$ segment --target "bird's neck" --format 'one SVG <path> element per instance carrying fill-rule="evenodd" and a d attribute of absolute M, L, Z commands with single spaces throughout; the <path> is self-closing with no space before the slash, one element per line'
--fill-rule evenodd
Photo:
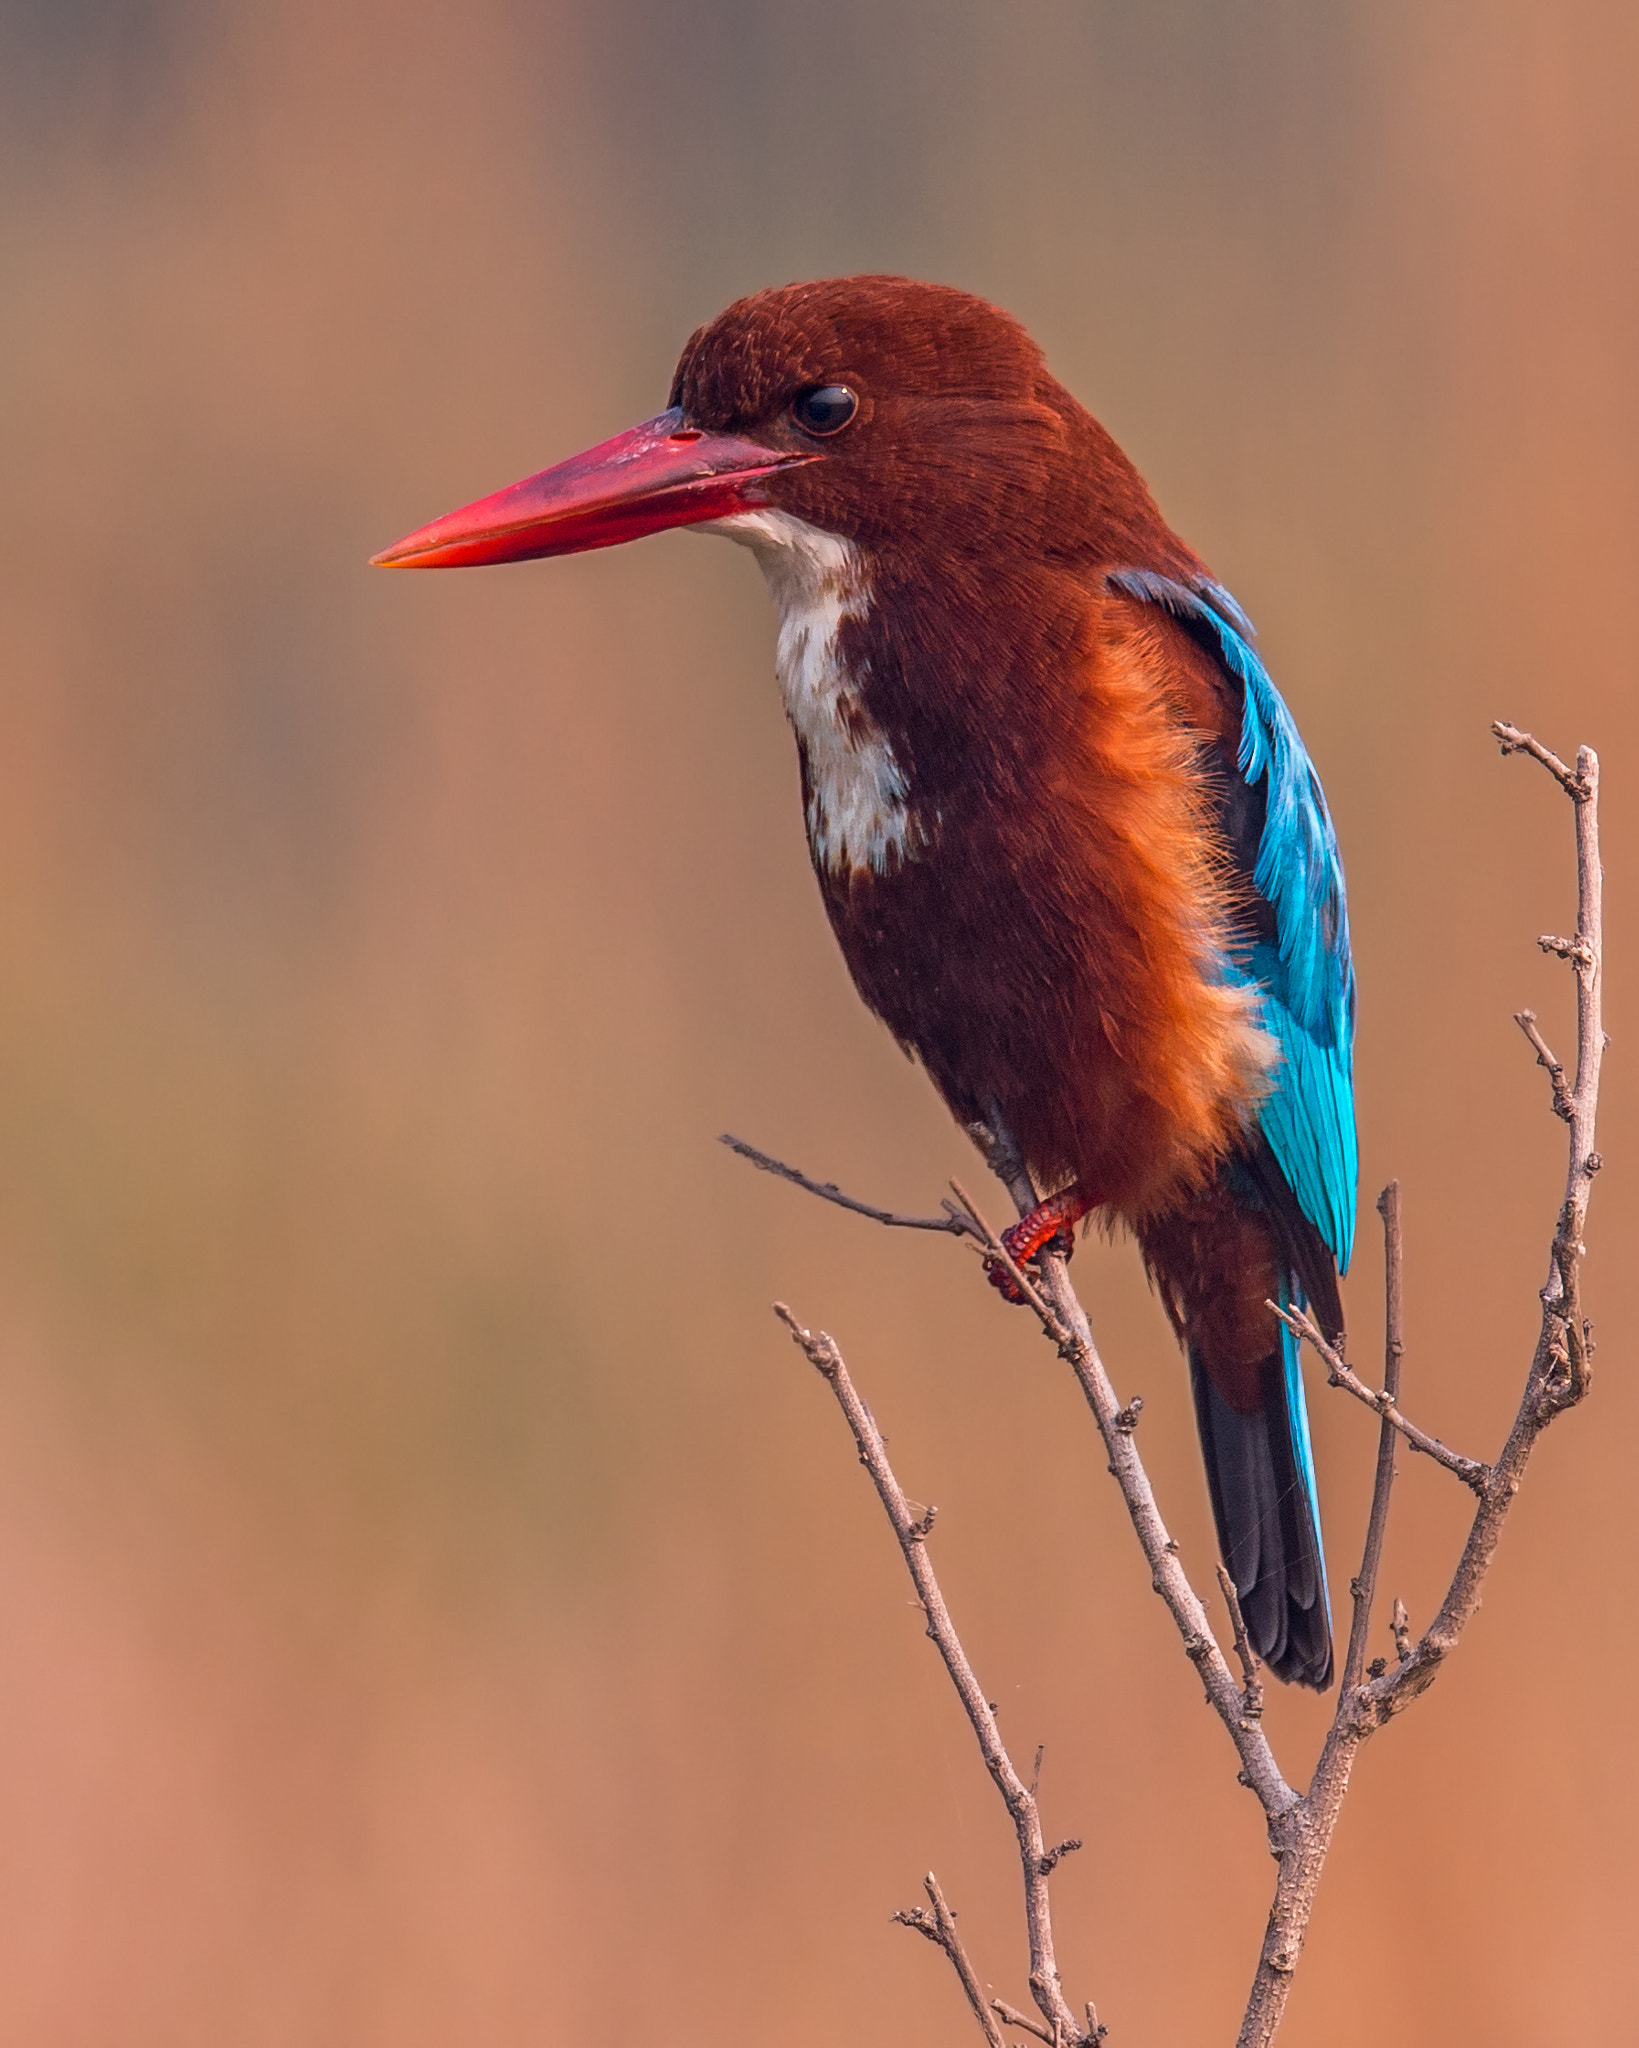
<path fill-rule="evenodd" d="M 867 708 L 868 661 L 845 657 L 843 625 L 868 619 L 874 601 L 869 565 L 854 543 L 771 507 L 718 521 L 712 529 L 749 547 L 757 557 L 779 613 L 776 664 L 779 685 L 802 755 L 808 837 L 816 868 L 836 874 L 885 873 L 924 851 L 931 829 L 914 804 L 905 766 L 890 735 Z"/>

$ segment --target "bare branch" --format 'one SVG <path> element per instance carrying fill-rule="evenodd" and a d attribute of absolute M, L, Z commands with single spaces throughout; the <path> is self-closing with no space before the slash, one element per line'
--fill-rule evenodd
<path fill-rule="evenodd" d="M 1512 726 L 1494 726 L 1505 753 L 1525 752 L 1548 769 L 1574 802 L 1579 910 L 1575 940 L 1553 945 L 1575 968 L 1577 984 L 1577 1067 L 1569 1099 L 1568 1177 L 1553 1236 L 1540 1329 L 1516 1416 L 1495 1465 L 1479 1468 L 1477 1509 L 1461 1557 L 1435 1618 L 1414 1644 L 1405 1607 L 1397 1599 L 1393 1609 L 1394 1667 L 1375 1659 L 1365 1682 L 1342 1688 L 1309 1792 L 1270 1830 L 1280 1861 L 1276 1893 L 1237 2048 L 1266 2048 L 1278 2027 L 1304 1941 L 1318 1883 L 1358 1751 L 1370 1735 L 1429 1687 L 1479 1606 L 1482 1587 L 1535 1444 L 1549 1421 L 1586 1395 L 1592 1339 L 1580 1311 L 1579 1276 L 1584 1222 L 1593 1179 L 1602 1164 L 1594 1138 L 1602 1057 L 1602 879 L 1598 835 L 1599 762 L 1592 749 L 1581 749 L 1574 773 L 1546 748 Z M 1326 1359 L 1336 1378 L 1415 1443 L 1388 1389 L 1376 1397 Z M 1427 1438 L 1417 1445 L 1450 1465 L 1452 1455 Z M 1328 1349 L 1312 1326 L 1298 1331 L 1326 1357 Z"/>
<path fill-rule="evenodd" d="M 954 1913 L 949 1907 L 932 1871 L 925 1875 L 924 1885 L 933 1909 L 913 1908 L 891 1915 L 893 1922 L 914 1929 L 941 1948 L 953 1965 L 969 2005 L 981 2025 L 990 2048 L 1007 2048 L 986 2004 L 982 1989 L 957 1933 Z M 1043 2030 L 1042 2038 L 1051 2041 L 1054 2035 Z"/>
<path fill-rule="evenodd" d="M 1327 1367 L 1329 1384 L 1342 1388 L 1381 1416 L 1386 1425 L 1400 1433 L 1413 1448 L 1428 1455 L 1478 1493 L 1483 1490 L 1490 1476 L 1490 1467 L 1450 1450 L 1442 1441 L 1427 1434 L 1402 1415 L 1388 1390 L 1374 1391 L 1354 1373 L 1338 1350 L 1326 1340 L 1310 1317 L 1303 1310 L 1287 1310 L 1270 1301 L 1265 1304 L 1301 1340 L 1308 1342 Z"/>
<path fill-rule="evenodd" d="M 974 1233 L 970 1221 L 947 1206 L 944 1214 L 932 1217 L 916 1216 L 890 1211 L 849 1196 L 833 1182 L 817 1182 L 800 1171 L 731 1134 L 724 1133 L 718 1141 L 759 1169 L 781 1178 L 830 1203 L 890 1227 L 970 1236 Z"/>
<path fill-rule="evenodd" d="M 1063 1256 L 1046 1248 L 1038 1255 L 1039 1289 L 1025 1285 L 1024 1292 L 1048 1336 L 1075 1374 L 1103 1440 L 1110 1464 L 1151 1571 L 1152 1584 L 1169 1609 L 1208 1698 L 1240 1755 L 1240 1780 L 1254 1792 L 1271 1823 L 1298 1804 L 1298 1796 L 1283 1777 L 1257 1718 L 1250 1714 L 1214 1636 L 1203 1605 L 1184 1572 L 1175 1543 L 1166 1529 L 1134 1441 L 1138 1402 L 1121 1407 L 1093 1341 L 1087 1316 L 1069 1281 Z M 969 1210 L 984 1231 L 994 1254 L 1007 1259 L 999 1240 L 972 1204 Z"/>
<path fill-rule="evenodd" d="M 991 1170 L 1007 1189 L 1022 1217 L 1037 1205 L 1037 1193 L 1021 1150 L 1008 1127 L 999 1105 L 993 1102 L 988 1109 L 988 1121 L 969 1126 L 969 1134 L 982 1151 Z"/>
<path fill-rule="evenodd" d="M 1360 1570 L 1350 1586 L 1354 1609 L 1340 1689 L 1345 1696 L 1358 1684 L 1364 1664 L 1377 1578 L 1396 1469 L 1394 1459 L 1396 1425 L 1386 1412 L 1382 1417 L 1373 1497 Z M 1403 1350 L 1402 1266 L 1403 1252 L 1399 1182 L 1392 1180 L 1380 1195 L 1377 1206 L 1385 1228 L 1385 1398 L 1390 1408 L 1397 1408 Z"/>
<path fill-rule="evenodd" d="M 1142 1401 L 1120 1406 L 1094 1345 L 1086 1314 L 1071 1286 L 1061 1254 L 1045 1251 L 1038 1256 L 1039 1287 L 1017 1266 L 970 1196 L 953 1182 L 960 1203 L 984 1236 L 991 1257 L 1002 1263 L 1039 1319 L 1044 1331 L 1075 1372 L 1109 1453 L 1109 1469 L 1118 1482 L 1151 1569 L 1153 1585 L 1170 1609 L 1188 1655 L 1198 1668 L 1208 1698 L 1241 1754 L 1241 1780 L 1253 1790 L 1271 1819 L 1297 1803 L 1298 1795 L 1286 1783 L 1254 1715 L 1250 1715 L 1214 1637 L 1203 1606 L 1184 1573 L 1175 1544 L 1167 1532 L 1133 1439 Z M 988 1134 L 999 1157 L 1017 1154 L 997 1114 Z M 1026 1174 L 1015 1192 L 1015 1202 L 1033 1201 L 1033 1190 Z"/>
<path fill-rule="evenodd" d="M 1591 1380 L 1592 1331 L 1581 1311 L 1579 1285 L 1587 1204 L 1602 1161 L 1594 1143 L 1602 1053 L 1602 883 L 1598 839 L 1599 760 L 1583 748 L 1574 771 L 1527 733 L 1500 723 L 1493 728 L 1505 753 L 1525 753 L 1548 770 L 1574 803 L 1579 909 L 1574 937 L 1540 942 L 1572 966 L 1578 987 L 1575 1082 L 1568 1081 L 1529 1010 L 1516 1018 L 1549 1077 L 1553 1110 L 1569 1127 L 1567 1178 L 1553 1233 L 1540 1329 L 1516 1416 L 1492 1466 L 1460 1455 L 1409 1422 L 1400 1409 L 1403 1262 L 1398 1187 L 1392 1183 L 1378 1202 L 1385 1229 L 1386 1321 L 1384 1387 L 1369 1388 L 1305 1312 L 1269 1307 L 1321 1359 L 1332 1381 L 1380 1417 L 1377 1470 L 1336 1709 L 1310 1787 L 1301 1797 L 1285 1782 L 1261 1727 L 1262 1689 L 1233 1581 L 1219 1568 L 1243 1682 L 1238 1687 L 1163 1523 L 1134 1441 L 1142 1401 L 1119 1405 L 1060 1254 L 1049 1246 L 1022 1269 L 959 1183 L 941 1218 L 908 1218 L 856 1201 L 733 1138 L 723 1140 L 754 1164 L 874 1221 L 970 1237 L 991 1269 L 1005 1272 L 1078 1379 L 1153 1578 L 1240 1761 L 1240 1778 L 1260 1800 L 1279 1869 L 1275 1897 L 1237 2048 L 1268 2048 L 1281 2019 L 1355 1758 L 1366 1739 L 1430 1686 L 1479 1605 L 1481 1589 L 1535 1443 L 1550 1421 L 1586 1396 Z M 1021 1856 L 1036 2019 L 983 1997 L 936 1883 L 927 1879 L 931 1907 L 894 1916 L 945 1949 L 991 2048 L 1001 2048 L 996 2018 L 1056 2048 L 1091 2048 L 1105 2033 L 1089 2003 L 1084 2030 L 1065 2002 L 1054 1957 L 1047 1884 L 1055 1865 L 1079 1840 L 1045 1846 L 1033 1784 L 1021 1783 L 951 1623 L 925 1549 L 935 1510 L 914 1517 L 888 1462 L 885 1447 L 830 1337 L 805 1330 L 779 1305 L 794 1338 L 831 1386 L 893 1526 L 928 1624 L 1012 1821 Z M 1415 1640 L 1403 1602 L 1392 1602 L 1393 1658 L 1365 1659 L 1392 1495 L 1397 1436 L 1459 1477 L 1478 1496 L 1470 1531 L 1444 1598 L 1427 1628 Z M 1036 1189 L 1004 1117 L 993 1103 L 972 1134 L 1023 1215 L 1036 1204 Z"/>
<path fill-rule="evenodd" d="M 826 1333 L 806 1330 L 784 1304 L 776 1303 L 775 1312 L 833 1391 L 893 1528 L 927 1620 L 927 1634 L 937 1647 L 978 1741 L 983 1759 L 1012 1820 L 1021 1856 L 1030 1957 L 1030 1991 L 1045 2021 L 1060 2032 L 1067 2048 L 1078 2048 L 1084 2037 L 1064 1997 L 1054 1951 L 1047 1878 L 1064 1847 L 1048 1852 L 1033 1792 L 1022 1781 L 1002 1741 L 994 1711 L 973 1672 L 946 1607 L 920 1527 L 892 1469 L 881 1433 L 853 1386 L 838 1347 Z M 954 1961 L 958 1958 L 942 1934 L 933 1934 Z M 992 2025 L 981 1998 L 976 2006 L 988 2030 Z M 942 1902 L 934 1898 L 936 1916 Z M 929 1877 L 930 1898 L 936 1889 Z"/>

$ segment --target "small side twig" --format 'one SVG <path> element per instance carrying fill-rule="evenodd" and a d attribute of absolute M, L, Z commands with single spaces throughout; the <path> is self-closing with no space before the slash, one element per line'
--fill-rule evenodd
<path fill-rule="evenodd" d="M 1545 1069 L 1549 1076 L 1554 1113 L 1569 1123 L 1573 1110 L 1573 1101 L 1563 1068 L 1551 1051 L 1539 1029 L 1535 1011 L 1526 1009 L 1515 1013 L 1515 1020 L 1536 1052 L 1538 1064 Z"/>
<path fill-rule="evenodd" d="M 985 2001 L 983 1991 L 956 1930 L 955 1917 L 932 1871 L 925 1875 L 924 1884 L 932 1909 L 912 1908 L 893 1913 L 892 1921 L 921 1933 L 945 1953 L 956 1972 L 970 2007 L 981 2025 L 990 2048 L 1007 2048 Z M 1054 2036 L 1042 2029 L 1042 2038 L 1051 2041 Z"/>
<path fill-rule="evenodd" d="M 1263 1712 L 1263 1689 L 1256 1676 L 1258 1662 L 1252 1650 L 1236 1588 L 1225 1567 L 1221 1563 L 1216 1567 L 1219 1584 L 1230 1615 L 1234 1647 L 1243 1672 L 1242 1710 L 1248 1719 L 1257 1720 Z"/>
<path fill-rule="evenodd" d="M 961 1183 L 952 1179 L 950 1186 L 963 1214 L 983 1247 L 987 1266 L 993 1263 L 1002 1267 L 1012 1281 L 1022 1301 L 1033 1309 L 1057 1342 L 1067 1339 L 1068 1333 L 1058 1321 L 1054 1311 L 1043 1298 L 1031 1275 L 1017 1263 L 999 1235 L 994 1232 Z"/>
<path fill-rule="evenodd" d="M 1007 2024 L 1029 2033 L 1039 2039 L 1050 2044 L 1055 2042 L 1055 2033 L 1038 2020 L 1020 2012 L 1001 1999 L 993 1999 L 990 2008 Z"/>
<path fill-rule="evenodd" d="M 1266 1305 L 1296 1336 L 1310 1344 L 1327 1368 L 1328 1383 L 1344 1390 L 1377 1413 L 1415 1449 L 1432 1458 L 1477 1493 L 1483 1491 L 1491 1475 L 1491 1467 L 1456 1452 L 1409 1421 L 1399 1410 L 1389 1389 L 1374 1391 L 1354 1373 L 1338 1350 L 1323 1335 L 1305 1311 L 1284 1309 L 1271 1300 Z"/>
<path fill-rule="evenodd" d="M 892 1211 L 848 1195 L 833 1182 L 820 1182 L 732 1134 L 720 1134 L 719 1142 L 754 1166 L 791 1183 L 825 1201 L 889 1227 L 936 1232 L 961 1236 L 976 1235 L 969 1220 L 948 1205 L 940 1216 L 917 1216 Z"/>
<path fill-rule="evenodd" d="M 1573 770 L 1555 754 L 1531 735 L 1505 721 L 1493 721 L 1491 728 L 1505 757 L 1521 751 L 1545 766 L 1571 797 L 1579 803 L 1588 801 L 1593 793 L 1590 781 L 1580 770 Z"/>

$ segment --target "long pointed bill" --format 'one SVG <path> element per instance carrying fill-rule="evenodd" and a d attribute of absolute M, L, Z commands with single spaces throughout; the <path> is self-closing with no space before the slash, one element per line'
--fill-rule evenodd
<path fill-rule="evenodd" d="M 762 503 L 759 484 L 777 471 L 816 458 L 809 454 L 789 454 L 728 434 L 710 433 L 688 427 L 676 408 L 541 473 L 440 518 L 373 558 L 374 567 L 436 568 L 507 563 L 610 546 L 663 529 L 722 518 Z"/>

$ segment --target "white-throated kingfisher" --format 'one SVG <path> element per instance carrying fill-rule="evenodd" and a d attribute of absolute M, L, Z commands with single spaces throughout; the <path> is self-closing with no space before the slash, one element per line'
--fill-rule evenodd
<path fill-rule="evenodd" d="M 660 416 L 581 455 L 430 524 L 376 558 L 385 566 L 440 567 L 517 561 L 610 545 L 669 527 L 703 525 L 753 549 L 779 611 L 777 674 L 798 743 L 809 846 L 827 911 L 859 993 L 925 1068 L 960 1123 L 1004 1126 L 1049 1197 L 1007 1235 L 1021 1261 L 1091 1214 L 1132 1231 L 1187 1353 L 1217 1533 L 1256 1650 L 1283 1680 L 1327 1686 L 1332 1650 L 1317 1497 L 1296 1343 L 1265 1305 L 1306 1303 L 1328 1335 L 1343 1328 L 1336 1278 L 1351 1252 L 1357 1175 L 1352 1089 L 1354 991 L 1341 860 L 1319 781 L 1237 604 L 1165 522 L 1129 459 L 1061 385 L 1019 324 L 975 296 L 893 277 L 865 276 L 771 289 L 736 303 L 688 341 Z"/>

